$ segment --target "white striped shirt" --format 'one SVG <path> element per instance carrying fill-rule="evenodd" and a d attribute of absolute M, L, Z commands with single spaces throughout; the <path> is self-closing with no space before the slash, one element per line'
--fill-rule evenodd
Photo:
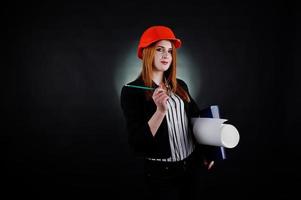
<path fill-rule="evenodd" d="M 168 111 L 166 117 L 168 128 L 169 140 L 171 152 L 171 157 L 165 159 L 161 159 L 147 158 L 151 160 L 171 162 L 178 161 L 182 160 L 188 157 L 193 151 L 195 147 L 191 134 L 188 127 L 188 120 L 187 115 L 184 108 L 184 103 L 182 99 L 178 95 L 171 93 L 169 98 L 167 102 L 168 107 Z"/>

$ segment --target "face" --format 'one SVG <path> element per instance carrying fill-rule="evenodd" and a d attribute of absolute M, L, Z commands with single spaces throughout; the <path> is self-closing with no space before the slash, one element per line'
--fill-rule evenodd
<path fill-rule="evenodd" d="M 170 66 L 172 61 L 172 45 L 170 41 L 166 40 L 162 40 L 158 42 L 157 43 L 155 47 L 154 63 L 153 70 L 156 71 L 161 71 L 163 72 L 169 69 Z"/>

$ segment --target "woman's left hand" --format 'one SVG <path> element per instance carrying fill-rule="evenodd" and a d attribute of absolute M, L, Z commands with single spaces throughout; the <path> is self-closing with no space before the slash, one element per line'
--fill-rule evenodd
<path fill-rule="evenodd" d="M 204 160 L 204 164 L 207 168 L 207 170 L 209 170 L 213 167 L 214 163 L 214 161 L 213 160 L 209 162 L 206 160 Z"/>

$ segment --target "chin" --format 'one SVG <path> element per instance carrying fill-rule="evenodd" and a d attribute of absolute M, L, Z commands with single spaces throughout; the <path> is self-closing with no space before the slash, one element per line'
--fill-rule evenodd
<path fill-rule="evenodd" d="M 165 72 L 166 71 L 171 67 L 169 66 L 164 66 L 162 65 L 156 68 L 159 72 L 160 71 Z"/>
<path fill-rule="evenodd" d="M 162 66 L 161 70 L 163 71 L 167 71 L 169 68 L 169 66 Z"/>

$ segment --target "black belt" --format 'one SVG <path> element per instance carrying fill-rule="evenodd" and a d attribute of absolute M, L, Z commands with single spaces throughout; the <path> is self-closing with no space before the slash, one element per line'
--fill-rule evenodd
<path fill-rule="evenodd" d="M 184 159 L 180 161 L 171 162 L 163 161 L 157 161 L 146 159 L 145 160 L 145 165 L 146 171 L 152 172 L 155 171 L 159 173 L 165 173 L 166 171 L 171 172 L 181 172 L 185 171 L 190 168 L 194 166 L 192 165 L 195 165 L 195 155 L 192 153 L 191 155 Z"/>

